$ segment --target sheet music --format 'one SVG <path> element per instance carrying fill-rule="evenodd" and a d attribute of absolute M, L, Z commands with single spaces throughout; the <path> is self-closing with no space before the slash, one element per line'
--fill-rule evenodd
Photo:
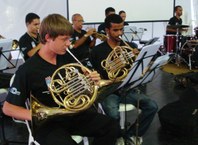
<path fill-rule="evenodd" d="M 153 57 L 157 52 L 160 46 L 160 44 L 158 43 L 154 43 L 156 44 L 146 46 L 142 48 L 137 58 L 136 57 L 136 61 L 133 63 L 133 67 L 132 68 L 125 79 L 124 79 L 123 83 L 117 88 L 119 89 L 126 85 L 126 84 L 130 84 L 134 82 L 143 77 L 144 73 L 145 73 L 146 69 L 148 69 L 150 63 L 152 58 L 153 58 Z"/>
<path fill-rule="evenodd" d="M 144 78 L 138 79 L 140 80 L 134 82 L 130 87 L 131 88 L 137 87 L 137 86 L 141 84 L 145 84 L 152 81 L 158 72 L 161 66 L 162 66 L 168 63 L 170 59 L 170 55 L 166 54 L 167 55 L 160 56 L 154 61 L 148 72 L 146 72 L 144 76 L 142 77 Z"/>

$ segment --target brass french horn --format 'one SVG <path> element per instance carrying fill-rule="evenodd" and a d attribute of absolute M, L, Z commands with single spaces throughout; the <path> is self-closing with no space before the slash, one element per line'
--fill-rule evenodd
<path fill-rule="evenodd" d="M 120 81 L 124 79 L 127 75 L 131 68 L 132 68 L 134 60 L 135 60 L 137 55 L 134 53 L 134 49 L 136 48 L 131 48 L 120 36 L 120 38 L 125 44 L 125 46 L 118 46 L 114 48 L 113 49 L 106 59 L 101 62 L 101 66 L 105 69 L 108 75 L 108 78 L 113 81 Z"/>
<path fill-rule="evenodd" d="M 111 81 L 107 80 L 102 80 L 97 84 L 90 79 L 90 78 L 85 75 L 86 73 L 90 73 L 91 71 L 80 63 L 81 64 L 75 63 L 70 63 L 72 64 L 68 64 L 64 65 L 56 70 L 53 74 L 51 78 L 49 86 L 48 86 L 52 97 L 54 101 L 59 107 L 48 107 L 42 104 L 36 99 L 33 97 L 31 97 L 31 104 L 32 116 L 36 117 L 39 120 L 43 120 L 51 116 L 66 114 L 74 114 L 85 110 L 89 108 L 95 101 L 96 100 L 99 87 L 105 86 L 111 83 Z M 67 52 L 71 53 L 68 49 Z M 74 58 L 73 54 L 72 55 Z"/>

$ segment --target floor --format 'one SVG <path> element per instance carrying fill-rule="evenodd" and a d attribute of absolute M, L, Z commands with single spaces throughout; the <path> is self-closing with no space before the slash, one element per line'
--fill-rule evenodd
<path fill-rule="evenodd" d="M 169 103 L 173 102 L 179 99 L 179 97 L 183 91 L 186 89 L 176 83 L 172 74 L 167 73 L 160 70 L 156 76 L 153 81 L 142 87 L 142 90 L 149 96 L 156 101 L 159 107 L 159 110 L 165 105 Z M 157 114 L 154 119 L 149 129 L 144 136 L 144 140 L 143 145 L 198 145 L 198 138 L 194 138 L 188 137 L 190 138 L 182 137 L 180 138 L 166 133 L 161 129 L 161 125 Z M 27 130 L 24 124 L 14 123 L 11 118 L 7 117 L 5 118 L 5 122 L 6 138 L 9 140 L 13 140 L 26 141 L 27 139 Z M 2 132 L 0 136 L 2 137 Z M 13 144 L 8 144 L 11 145 L 15 145 Z M 2 117 L 1 119 L 0 121 L 2 121 Z M 1 145 L 5 145 L 3 144 L 1 143 Z M 18 144 L 21 145 L 23 144 Z"/>

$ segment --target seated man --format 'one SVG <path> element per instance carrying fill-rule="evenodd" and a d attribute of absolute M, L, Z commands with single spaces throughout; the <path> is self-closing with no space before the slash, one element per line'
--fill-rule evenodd
<path fill-rule="evenodd" d="M 11 116 L 17 119 L 33 121 L 33 133 L 35 140 L 41 145 L 78 145 L 73 139 L 72 141 L 71 135 L 78 135 L 90 137 L 94 137 L 93 145 L 114 145 L 117 137 L 118 128 L 118 124 L 112 119 L 104 115 L 98 113 L 91 108 L 77 114 L 69 114 L 62 112 L 61 115 L 56 114 L 52 117 L 45 120 L 41 123 L 37 123 L 32 120 L 32 116 L 31 111 L 23 107 L 27 98 L 30 98 L 30 93 L 40 102 L 44 105 L 50 107 L 59 107 L 54 101 L 48 87 L 49 82 L 52 75 L 58 68 L 68 62 L 66 55 L 65 56 L 66 51 L 70 45 L 70 38 L 73 32 L 72 26 L 67 19 L 62 16 L 58 14 L 52 14 L 44 18 L 41 24 L 40 31 L 42 47 L 39 52 L 30 58 L 27 62 L 20 66 L 16 72 L 14 80 L 6 100 L 3 107 L 3 111 L 6 115 Z M 95 71 L 88 74 L 88 76 L 97 84 L 100 80 L 100 75 Z M 67 73 L 67 77 L 70 77 L 72 75 Z"/>
<path fill-rule="evenodd" d="M 118 90 L 107 96 L 106 96 L 102 102 L 102 106 L 106 114 L 118 120 L 118 123 L 120 119 L 119 108 L 119 104 L 122 103 L 132 104 L 137 107 L 138 101 L 139 101 L 140 106 L 139 106 L 142 112 L 139 116 L 139 120 L 138 137 L 136 139 L 136 122 L 127 130 L 123 136 L 126 140 L 127 141 L 127 145 L 130 144 L 135 144 L 136 140 L 137 139 L 139 143 L 138 145 L 141 144 L 142 142 L 142 137 L 145 133 L 149 127 L 158 109 L 156 102 L 152 100 L 137 89 L 133 89 L 126 92 L 125 91 L 123 92 Z M 108 16 L 105 20 L 106 31 L 109 37 L 108 37 L 107 41 L 100 44 L 93 48 L 92 52 L 91 53 L 91 61 L 94 68 L 94 69 L 98 71 L 102 77 L 102 79 L 109 79 L 107 72 L 102 66 L 101 62 L 106 59 L 109 55 L 116 47 L 120 46 L 124 46 L 126 45 L 131 48 L 138 48 L 137 47 L 137 45 L 133 43 L 127 43 L 123 42 L 120 38 L 123 34 L 123 31 L 124 23 L 122 19 L 119 15 L 113 14 Z M 133 53 L 135 54 L 139 53 L 134 49 L 133 49 Z M 118 59 L 112 64 L 118 63 Z M 126 50 L 130 52 L 132 50 Z M 120 132 L 120 137 L 122 136 Z M 119 72 L 114 73 L 118 73 L 119 75 Z"/>
<path fill-rule="evenodd" d="M 96 29 L 94 28 L 90 28 L 86 31 L 81 28 L 83 28 L 83 24 L 84 22 L 83 17 L 79 14 L 77 13 L 72 16 L 72 22 L 74 30 L 74 32 L 71 38 L 72 43 L 73 47 L 72 51 L 78 59 L 83 61 L 84 60 L 87 58 L 89 58 L 89 53 L 91 48 L 95 46 L 96 40 L 96 39 L 94 36 L 91 40 L 91 35 L 92 37 L 95 32 L 96 34 Z"/>
<path fill-rule="evenodd" d="M 40 22 L 40 18 L 37 14 L 33 13 L 28 13 L 26 16 L 25 21 L 27 29 L 27 31 L 24 35 L 20 37 L 19 41 L 19 45 L 20 49 L 21 50 L 23 54 L 24 60 L 26 60 L 30 57 L 34 55 L 41 47 L 41 42 L 40 44 L 38 29 L 39 31 Z"/>
<path fill-rule="evenodd" d="M 113 7 L 109 7 L 105 9 L 105 17 L 106 17 L 112 14 L 115 14 L 115 9 Z M 98 33 L 106 34 L 105 29 L 105 23 L 101 23 L 98 27 Z"/>

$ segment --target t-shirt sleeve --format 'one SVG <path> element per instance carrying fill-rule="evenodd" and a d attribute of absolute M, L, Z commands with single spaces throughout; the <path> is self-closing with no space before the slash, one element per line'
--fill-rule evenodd
<path fill-rule="evenodd" d="M 10 88 L 9 89 L 8 95 L 6 99 L 6 101 L 14 105 L 20 106 L 24 106 L 26 100 L 29 96 L 30 95 L 30 91 L 26 88 L 28 88 L 28 84 L 26 80 L 26 76 L 20 68 L 19 66 L 19 70 L 17 70 L 14 76 L 13 82 Z"/>
<path fill-rule="evenodd" d="M 27 58 L 28 56 L 28 54 L 27 54 L 29 50 L 31 50 L 33 47 L 31 43 L 28 39 L 25 39 L 25 37 L 22 37 L 19 41 L 19 45 L 20 49 L 22 52 L 24 56 L 24 58 Z"/>

